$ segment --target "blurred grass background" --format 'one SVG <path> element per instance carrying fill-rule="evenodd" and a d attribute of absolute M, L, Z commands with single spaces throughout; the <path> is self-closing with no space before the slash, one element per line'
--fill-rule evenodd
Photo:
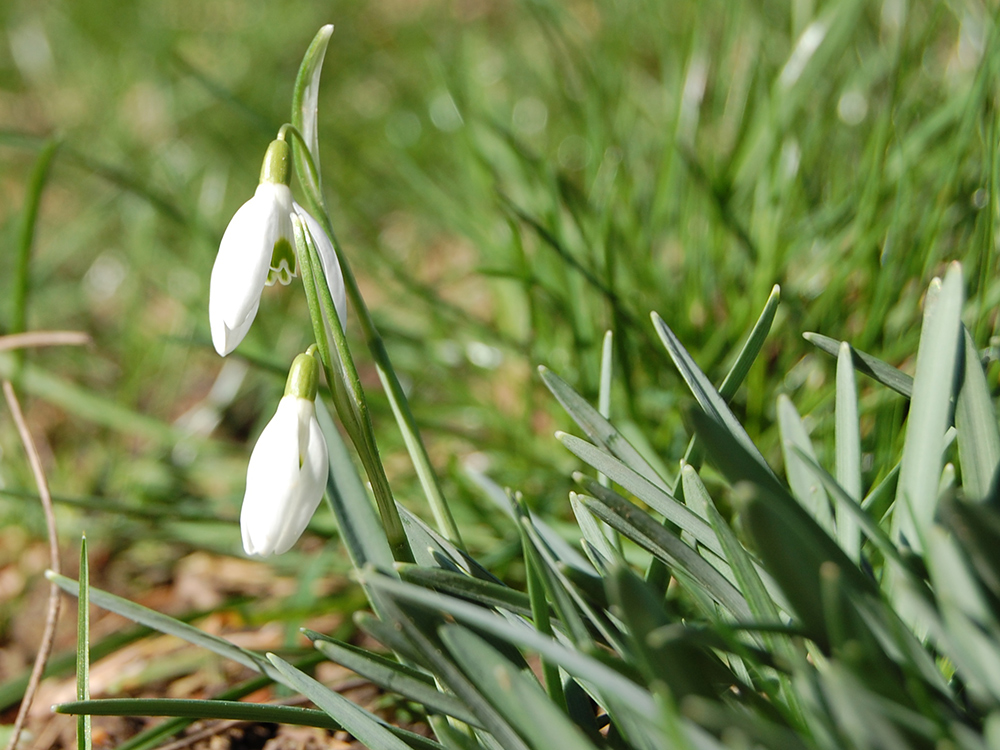
<path fill-rule="evenodd" d="M 595 400 L 602 333 L 614 330 L 616 379 L 611 418 L 645 451 L 674 471 L 688 436 L 680 417 L 678 381 L 648 322 L 658 310 L 709 374 L 720 381 L 775 283 L 782 284 L 782 305 L 770 343 L 736 399 L 736 409 L 775 466 L 781 462 L 772 415 L 775 394 L 789 393 L 816 431 L 832 426 L 832 364 L 799 337 L 808 329 L 846 340 L 905 369 L 916 344 L 922 290 L 948 259 L 963 261 L 979 347 L 993 344 L 998 296 L 994 254 L 997 209 L 996 10 L 984 3 L 833 0 L 722 2 L 408 0 L 290 4 L 183 0 L 10 2 L 0 4 L 0 324 L 10 328 L 16 246 L 29 177 L 40 150 L 53 138 L 60 143 L 42 200 L 30 269 L 27 329 L 83 329 L 95 339 L 91 348 L 30 351 L 20 385 L 60 510 L 64 541 L 87 527 L 95 555 L 95 582 L 126 590 L 171 578 L 175 561 L 196 549 L 241 556 L 237 518 L 249 450 L 280 396 L 286 366 L 311 336 L 299 287 L 268 289 L 250 334 L 237 353 L 222 361 L 210 347 L 207 318 L 208 279 L 220 236 L 234 210 L 253 193 L 264 148 L 287 117 L 295 71 L 307 44 L 321 23 L 335 23 L 320 95 L 320 142 L 330 211 L 410 399 L 467 543 L 498 570 L 517 545 L 515 532 L 467 476 L 470 467 L 523 492 L 532 504 L 555 517 L 566 514 L 570 458 L 551 437 L 569 421 L 542 387 L 534 368 L 545 363 Z M 0 571 L 17 569 L 45 528 L 13 425 L 0 419 Z M 412 467 L 362 344 L 354 352 L 369 390 L 380 447 L 398 500 L 428 517 Z M 886 455 L 904 415 L 901 399 L 862 385 L 864 450 Z M 313 522 L 315 535 L 272 565 L 297 573 L 335 530 L 325 509 Z M 1 590 L 0 645 L 25 585 L 16 581 Z M 334 542 L 313 557 L 304 581 L 346 560 Z M 124 562 L 117 575 L 100 572 L 99 560 Z"/>

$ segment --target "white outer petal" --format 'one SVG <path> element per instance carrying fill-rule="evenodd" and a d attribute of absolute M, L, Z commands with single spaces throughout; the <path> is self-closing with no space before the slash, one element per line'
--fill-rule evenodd
<path fill-rule="evenodd" d="M 241 526 L 244 548 L 247 553 L 261 555 L 280 554 L 290 549 L 302 534 L 322 498 L 328 473 L 328 457 L 325 440 L 315 416 L 315 407 L 312 401 L 289 395 L 282 398 L 275 414 L 262 433 L 250 457 L 247 474 L 247 486 L 241 512 Z M 306 444 L 300 447 L 300 441 L 304 438 Z"/>
<path fill-rule="evenodd" d="M 292 202 L 288 186 L 264 182 L 260 184 L 252 198 L 241 206 L 230 222 L 223 236 L 212 272 L 210 284 L 209 314 L 213 343 L 219 354 L 224 356 L 235 349 L 245 335 L 257 312 L 260 296 L 266 280 L 274 245 L 282 237 L 292 243 L 290 214 Z"/>
<path fill-rule="evenodd" d="M 320 224 L 301 206 L 297 203 L 293 203 L 295 212 L 303 219 L 317 247 L 318 253 L 333 301 L 342 325 L 346 325 L 346 295 L 342 272 L 339 261 L 331 240 Z"/>

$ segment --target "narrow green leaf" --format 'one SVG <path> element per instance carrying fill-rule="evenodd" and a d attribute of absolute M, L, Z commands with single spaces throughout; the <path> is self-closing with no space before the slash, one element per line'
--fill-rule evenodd
<path fill-rule="evenodd" d="M 282 677 L 282 681 L 306 697 L 336 721 L 347 731 L 372 750 L 408 750 L 419 745 L 413 743 L 417 737 L 420 747 L 441 748 L 438 744 L 417 735 L 387 724 L 381 719 L 353 703 L 274 654 L 268 653 L 267 658 Z"/>
<path fill-rule="evenodd" d="M 861 447 L 857 392 L 851 349 L 850 344 L 842 343 L 838 355 L 836 378 L 835 430 L 836 452 L 836 482 L 855 503 L 860 503 L 862 496 Z M 849 558 L 856 563 L 860 563 L 860 540 L 857 519 L 838 504 L 836 508 L 836 529 L 838 542 Z"/>
<path fill-rule="evenodd" d="M 866 353 L 851 347 L 851 353 L 854 367 L 864 374 L 907 398 L 912 397 L 913 379 L 896 368 Z M 821 350 L 835 357 L 839 357 L 840 348 L 842 344 L 847 343 L 816 333 L 808 332 L 803 334 L 804 338 Z"/>
<path fill-rule="evenodd" d="M 745 378 L 758 355 L 769 333 L 780 302 L 780 285 L 774 284 L 762 311 L 719 389 L 719 394 L 726 402 L 730 402 Z"/>
<path fill-rule="evenodd" d="M 544 383 L 571 417 L 592 441 L 615 456 L 650 483 L 666 489 L 665 482 L 641 455 L 618 431 L 615 427 L 564 381 L 544 366 L 539 366 L 539 372 Z"/>
<path fill-rule="evenodd" d="M 333 30 L 333 25 L 323 25 L 315 36 L 305 54 L 298 72 L 293 92 L 291 122 L 301 133 L 306 143 L 317 171 L 315 189 L 317 194 L 321 194 L 321 181 L 319 177 L 320 159 L 318 137 L 318 95 L 323 62 Z M 300 177 L 310 173 L 303 159 L 297 157 L 296 164 Z"/>
<path fill-rule="evenodd" d="M 745 621 L 752 619 L 746 601 L 736 588 L 718 571 L 681 540 L 672 534 L 645 512 L 614 493 L 595 484 L 591 488 L 595 493 L 595 497 L 581 496 L 581 500 L 596 516 L 645 549 L 669 566 L 690 577 L 716 601 L 727 609 L 736 619 Z"/>
<path fill-rule="evenodd" d="M 667 491 L 651 483 L 620 461 L 587 442 L 569 434 L 558 432 L 555 437 L 576 456 L 605 475 L 652 508 L 666 519 L 691 535 L 699 543 L 721 556 L 723 552 L 718 540 L 709 525 L 687 506 L 681 503 Z M 589 483 L 584 479 L 584 486 L 589 488 Z"/>
<path fill-rule="evenodd" d="M 32 170 L 22 211 L 22 216 L 14 265 L 13 284 L 10 295 L 11 307 L 8 333 L 20 333 L 25 331 L 30 282 L 30 262 L 41 198 L 48 180 L 51 165 L 60 145 L 59 140 L 48 140 L 40 150 Z M 14 358 L 20 364 L 21 356 L 17 353 Z"/>
<path fill-rule="evenodd" d="M 463 574 L 439 568 L 430 568 L 417 565 L 397 564 L 396 568 L 402 580 L 418 585 L 472 601 L 491 608 L 495 607 L 506 609 L 516 614 L 527 616 L 531 616 L 531 606 L 528 596 L 522 592 L 498 583 L 482 580 Z"/>
<path fill-rule="evenodd" d="M 90 697 L 89 677 L 90 673 L 90 623 L 89 600 L 89 560 L 85 533 L 81 538 L 79 582 L 77 637 L 76 693 L 78 701 L 89 701 Z M 79 750 L 89 750 L 92 746 L 92 724 L 90 715 L 86 713 L 77 716 L 77 745 Z"/>
<path fill-rule="evenodd" d="M 823 529 L 832 534 L 834 531 L 828 498 L 821 483 L 817 482 L 811 471 L 804 467 L 796 452 L 800 451 L 805 455 L 815 461 L 815 452 L 800 416 L 789 398 L 784 394 L 779 394 L 777 402 L 777 411 L 782 440 L 782 446 L 787 478 L 794 497 L 809 513 Z"/>
<path fill-rule="evenodd" d="M 187 718 L 198 720 L 217 719 L 256 722 L 269 722 L 292 725 L 310 726 L 335 730 L 342 729 L 341 725 L 322 711 L 292 706 L 273 705 L 227 700 L 155 699 L 126 699 L 111 699 L 89 700 L 59 704 L 54 707 L 56 713 L 78 715 L 85 713 L 102 716 L 159 716 Z"/>
<path fill-rule="evenodd" d="M 581 731 L 545 694 L 535 679 L 523 673 L 480 637 L 460 625 L 444 625 L 439 630 L 440 637 L 459 665 L 480 691 L 535 750 L 565 749 L 594 750 L 594 746 Z"/>
<path fill-rule="evenodd" d="M 1000 431 L 997 424 L 997 414 L 975 345 L 967 329 L 963 329 L 964 337 L 964 363 L 962 379 L 956 403 L 955 422 L 962 473 L 962 484 L 965 497 L 970 500 L 983 501 L 996 498 L 998 489 L 998 470 L 1000 466 Z"/>
<path fill-rule="evenodd" d="M 424 567 L 442 567 L 442 561 L 480 580 L 499 583 L 498 579 L 472 557 L 432 528 L 416 515 L 401 505 L 397 505 L 404 529 L 417 562 Z"/>
<path fill-rule="evenodd" d="M 389 691 L 396 693 L 421 704 L 429 711 L 448 715 L 468 724 L 479 726 L 478 720 L 455 696 L 439 691 L 430 676 L 415 669 L 329 637 L 310 631 L 304 633 L 312 640 L 315 648 L 332 661 L 345 667 Z"/>
<path fill-rule="evenodd" d="M 711 382 L 697 366 L 687 351 L 661 317 L 654 312 L 651 317 L 658 334 L 679 372 L 703 411 L 724 427 L 743 448 L 745 453 L 757 461 L 762 471 L 773 476 L 772 471 L 724 400 L 715 389 Z"/>
<path fill-rule="evenodd" d="M 957 369 L 961 331 L 960 315 L 963 302 L 962 272 L 959 264 L 953 263 L 949 268 L 935 303 L 930 292 L 926 301 L 916 365 L 916 372 L 904 443 L 892 528 L 896 539 L 902 538 L 918 552 L 923 548 L 922 536 L 931 525 L 937 508 L 939 482 L 944 459 L 944 435 L 949 426 L 951 403 Z"/>
<path fill-rule="evenodd" d="M 742 594 L 745 598 L 750 612 L 757 622 L 780 624 L 781 619 L 779 610 L 774 598 L 765 585 L 754 561 L 747 550 L 742 545 L 729 525 L 718 511 L 694 467 L 686 464 L 682 467 L 682 479 L 685 497 L 703 503 L 712 528 L 717 535 L 724 552 L 724 556 L 733 572 Z"/>
<path fill-rule="evenodd" d="M 584 549 L 595 568 L 601 570 L 616 557 L 616 552 L 604 532 L 602 526 L 598 524 L 591 513 L 583 506 L 575 492 L 569 492 L 571 506 L 584 540 L 589 544 L 584 544 Z M 597 560 L 594 556 L 595 552 L 599 556 Z"/>
<path fill-rule="evenodd" d="M 355 567 L 360 568 L 369 564 L 388 572 L 393 570 L 393 557 L 376 511 L 364 487 L 337 428 L 322 401 L 317 399 L 317 419 L 326 440 L 330 469 L 327 481 L 327 499 L 336 518 L 341 537 Z"/>
<path fill-rule="evenodd" d="M 890 536 L 866 512 L 815 459 L 800 452 L 799 457 L 816 478 L 824 484 L 834 499 L 839 517 L 851 518 L 856 528 L 860 528 L 868 539 L 874 543 L 887 559 L 892 559 L 904 567 L 908 567 Z"/>
<path fill-rule="evenodd" d="M 159 632 L 172 635 L 257 671 L 279 680 L 281 676 L 264 658 L 248 650 L 241 648 L 222 638 L 209 634 L 181 621 L 137 604 L 97 588 L 89 587 L 90 601 L 94 604 L 124 617 L 132 621 L 149 627 Z M 78 582 L 47 570 L 46 577 L 60 588 L 73 596 L 79 596 L 80 587 Z"/>
<path fill-rule="evenodd" d="M 458 621 L 508 642 L 536 652 L 552 660 L 569 673 L 598 689 L 599 694 L 614 693 L 645 721 L 649 721 L 656 709 L 651 695 L 619 672 L 590 656 L 573 650 L 521 623 L 511 622 L 501 616 L 470 603 L 387 578 L 372 571 L 363 571 L 361 576 L 368 584 L 400 601 L 409 602 L 451 615 Z"/>
<path fill-rule="evenodd" d="M 774 480 L 773 475 L 763 472 L 757 460 L 746 453 L 743 447 L 727 429 L 709 416 L 695 410 L 690 415 L 696 431 L 714 463 L 735 487 L 744 482 L 750 490 L 740 497 L 742 517 L 764 566 L 780 585 L 794 611 L 806 626 L 814 639 L 821 643 L 825 641 L 826 626 L 820 594 L 820 568 L 828 562 L 841 571 L 846 592 L 877 595 L 874 583 L 849 560 L 836 543 L 783 487 Z"/>
<path fill-rule="evenodd" d="M 429 613 L 425 606 L 405 606 L 394 590 L 376 585 L 377 589 L 386 596 L 383 605 L 394 624 L 431 665 L 439 680 L 456 695 L 478 718 L 478 724 L 486 728 L 486 734 L 505 750 L 527 750 L 527 746 L 517 733 L 446 653 L 438 636 L 438 629 L 442 622 L 434 607 Z M 381 583 L 389 579 L 381 578 L 370 578 L 369 585 Z M 408 590 L 416 587 L 408 584 L 400 584 Z M 467 604 L 481 611 L 485 611 L 475 605 Z M 512 647 L 513 654 L 518 654 Z"/>

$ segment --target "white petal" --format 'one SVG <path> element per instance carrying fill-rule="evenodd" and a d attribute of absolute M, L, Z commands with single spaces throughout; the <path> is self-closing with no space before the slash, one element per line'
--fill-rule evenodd
<path fill-rule="evenodd" d="M 316 420 L 314 402 L 292 396 L 286 396 L 281 399 L 275 415 L 263 431 L 252 453 L 248 467 L 246 492 L 241 513 L 241 524 L 244 547 L 247 553 L 261 555 L 280 554 L 291 548 L 303 532 L 322 498 L 328 471 L 328 459 L 325 442 Z M 307 443 L 300 454 L 300 436 L 304 432 Z"/>
<path fill-rule="evenodd" d="M 236 212 L 224 233 L 213 269 L 210 284 L 209 316 L 215 348 L 223 356 L 229 353 L 240 343 L 256 314 L 269 267 L 274 244 L 283 237 L 291 243 L 291 193 L 287 186 L 262 183 L 258 187 L 253 197 Z"/>
<path fill-rule="evenodd" d="M 346 325 L 346 296 L 344 283 L 339 261 L 331 240 L 319 223 L 299 204 L 293 203 L 295 212 L 303 219 L 316 245 L 325 277 L 340 320 L 342 325 Z"/>

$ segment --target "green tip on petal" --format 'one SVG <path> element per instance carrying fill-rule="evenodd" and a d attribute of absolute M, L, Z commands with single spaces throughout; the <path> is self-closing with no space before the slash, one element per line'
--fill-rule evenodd
<path fill-rule="evenodd" d="M 291 395 L 314 402 L 318 391 L 319 369 L 319 364 L 316 358 L 310 353 L 303 353 L 296 356 L 291 366 L 283 395 Z"/>
<path fill-rule="evenodd" d="M 290 185 L 291 177 L 291 157 L 290 146 L 286 141 L 278 139 L 271 142 L 266 152 L 261 169 L 260 182 L 266 182 L 277 184 Z"/>

